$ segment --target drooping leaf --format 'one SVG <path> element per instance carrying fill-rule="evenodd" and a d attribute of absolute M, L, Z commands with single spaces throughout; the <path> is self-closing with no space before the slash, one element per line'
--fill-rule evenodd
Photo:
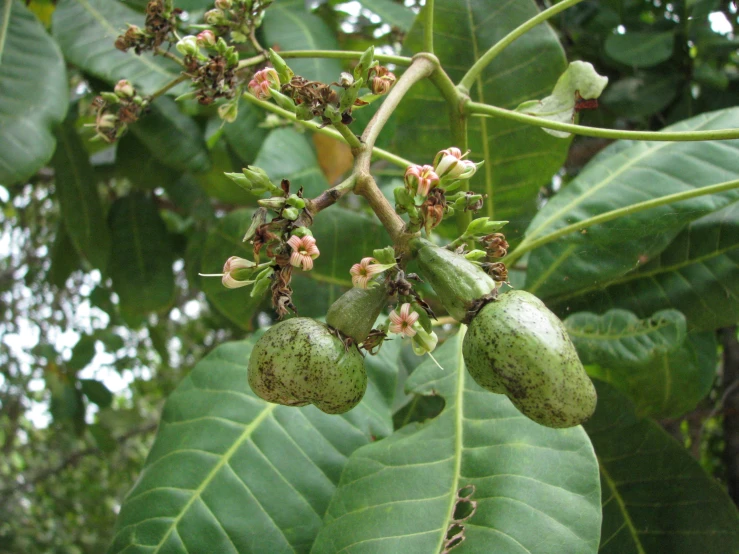
<path fill-rule="evenodd" d="M 638 364 L 649 363 L 658 353 L 675 351 L 683 344 L 687 334 L 685 317 L 677 310 L 665 310 L 657 312 L 648 318 L 640 319 L 632 313 L 625 310 L 613 309 L 600 316 L 590 312 L 579 312 L 568 317 L 564 322 L 567 331 L 576 348 L 583 364 L 598 364 L 609 367 L 619 364 Z"/>
<path fill-rule="evenodd" d="M 672 56 L 676 36 L 671 32 L 628 32 L 623 34 L 613 34 L 607 37 L 604 44 L 605 53 L 618 62 L 634 67 L 651 67 L 667 60 Z"/>
<path fill-rule="evenodd" d="M 411 9 L 401 4 L 388 0 L 360 0 L 360 4 L 382 18 L 383 22 L 391 26 L 396 27 L 403 31 L 409 30 L 416 16 Z"/>
<path fill-rule="evenodd" d="M 514 220 L 534 211 L 537 192 L 561 166 L 566 154 L 569 142 L 551 136 L 536 128 L 501 119 L 469 118 L 469 136 L 470 160 L 486 161 L 471 181 L 471 188 L 489 195 L 480 214 L 497 219 Z M 457 82 L 478 57 L 513 29 L 537 13 L 535 3 L 530 0 L 514 0 L 492 4 L 482 0 L 459 2 L 455 0 L 438 0 L 435 4 L 435 29 L 434 38 L 436 54 L 452 79 Z M 539 98 L 550 93 L 566 66 L 562 49 L 551 29 L 545 24 L 530 30 L 524 39 L 516 41 L 487 67 L 470 92 L 473 100 L 513 109 L 524 101 Z M 448 108 L 436 89 L 430 83 L 420 83 L 414 87 L 398 110 L 398 123 L 394 143 L 395 152 L 419 164 L 430 164 L 439 150 L 453 146 L 450 131 Z M 422 17 L 418 17 L 403 46 L 412 53 L 422 49 Z M 507 227 L 507 234 L 520 235 L 524 228 L 514 221 Z"/>
<path fill-rule="evenodd" d="M 328 188 L 328 184 L 321 170 L 314 151 L 313 151 L 309 137 L 292 129 L 285 128 L 272 131 L 263 142 L 256 159 L 254 165 L 265 170 L 274 184 L 279 184 L 281 179 L 286 178 L 291 181 L 291 191 L 296 193 L 299 187 L 304 187 L 304 194 L 306 198 L 315 197 Z"/>
<path fill-rule="evenodd" d="M 720 485 L 706 474 L 688 452 L 652 420 L 638 418 L 630 401 L 616 390 L 603 383 L 596 381 L 599 400 L 595 415 L 585 426 L 595 448 L 601 471 L 603 523 L 599 553 L 604 554 L 693 554 L 697 552 L 736 552 L 739 548 L 739 516 L 735 507 Z"/>
<path fill-rule="evenodd" d="M 50 159 L 54 151 L 55 140 L 50 128 L 64 119 L 68 104 L 68 87 L 64 62 L 58 47 L 46 32 L 43 26 L 19 0 L 5 0 L 0 8 L 0 145 L 0 184 L 11 185 L 28 178 Z"/>
<path fill-rule="evenodd" d="M 323 516 L 350 453 L 376 437 L 392 432 L 387 390 L 394 390 L 397 352 L 393 346 L 370 362 L 368 393 L 358 407 L 340 416 L 324 414 L 314 407 L 294 408 L 267 403 L 256 397 L 247 384 L 247 366 L 254 339 L 222 345 L 200 362 L 167 400 L 156 439 L 140 477 L 122 505 L 110 554 L 146 547 L 152 551 L 180 553 L 209 552 L 245 554 L 251 552 L 308 552 L 321 525 Z"/>
<path fill-rule="evenodd" d="M 81 260 L 71 239 L 62 222 L 60 222 L 55 233 L 54 242 L 51 249 L 51 264 L 48 275 L 48 281 L 58 288 L 64 288 L 67 278 L 80 266 Z"/>
<path fill-rule="evenodd" d="M 649 142 L 635 143 L 616 143 L 595 157 L 577 177 L 539 212 L 527 230 L 526 240 L 538 239 L 561 228 L 604 212 L 667 195 L 739 178 L 739 141 L 713 141 L 696 143 Z M 574 233 L 536 249 L 530 256 L 525 289 L 545 298 L 574 291 L 619 277 L 661 252 L 688 222 L 720 209 L 739 198 L 739 188 L 724 193 L 702 196 L 640 212 L 589 228 L 583 233 Z M 736 127 L 739 123 L 739 109 L 729 109 L 701 115 L 668 128 L 677 131 Z"/>
<path fill-rule="evenodd" d="M 333 32 L 319 17 L 309 12 L 306 3 L 302 0 L 282 0 L 275 3 L 266 11 L 262 28 L 266 41 L 265 46 L 281 50 L 338 49 L 338 44 Z M 322 58 L 310 58 L 308 59 L 292 59 L 287 62 L 295 73 L 310 80 L 316 80 L 325 83 L 330 83 L 338 80 L 341 70 L 341 66 L 338 60 Z"/>
<path fill-rule="evenodd" d="M 711 330 L 735 324 L 739 313 L 739 201 L 692 222 L 663 252 L 641 267 L 625 275 L 585 285 L 578 290 L 551 298 L 547 303 L 559 311 L 588 309 L 601 311 L 616 307 L 627 309 L 642 317 L 648 317 L 653 311 L 668 307 L 681 311 L 687 318 L 689 329 L 694 331 Z"/>
<path fill-rule="evenodd" d="M 113 244 L 110 267 L 114 290 L 119 296 L 121 310 L 124 314 L 141 315 L 160 310 L 168 306 L 174 298 L 175 290 L 174 277 L 172 269 L 173 258 L 169 236 L 156 206 L 151 198 L 141 193 L 134 192 L 117 200 L 110 209 L 109 220 Z"/>
<path fill-rule="evenodd" d="M 351 455 L 328 511 L 312 552 L 442 552 L 448 532 L 465 537 L 455 552 L 587 553 L 597 551 L 601 524 L 599 488 L 596 459 L 581 427 L 562 430 L 547 429 L 522 416 L 505 397 L 482 390 L 469 378 L 462 362 L 462 334 L 449 339 L 435 354 L 443 370 L 428 360 L 412 373 L 406 387 L 422 394 L 440 394 L 447 403 L 439 416 L 420 425 L 412 424 L 386 439 L 361 448 Z"/>
<path fill-rule="evenodd" d="M 682 314 L 674 310 L 664 310 L 640 321 L 631 311 L 613 309 L 600 316 L 585 312 L 576 313 L 565 320 L 565 325 L 583 363 L 591 376 L 609 383 L 628 395 L 635 404 L 638 414 L 656 417 L 677 417 L 690 410 L 709 392 L 715 378 L 717 361 L 717 344 L 713 333 L 707 333 L 686 335 L 686 320 Z"/>
<path fill-rule="evenodd" d="M 574 123 L 577 112 L 577 103 L 578 99 L 595 100 L 600 96 L 608 82 L 608 78 L 598 74 L 590 62 L 574 61 L 569 64 L 568 68 L 559 78 L 551 94 L 540 100 L 529 100 L 516 107 L 516 111 L 548 120 L 563 123 Z M 548 129 L 542 130 L 558 138 L 569 138 L 570 133 Z"/>
<path fill-rule="evenodd" d="M 144 16 L 117 1 L 103 0 L 60 0 L 53 16 L 53 34 L 67 59 L 85 71 L 111 84 L 115 84 L 119 79 L 128 79 L 136 86 L 138 91 L 145 94 L 150 94 L 179 75 L 179 67 L 173 62 L 161 57 L 154 57 L 150 54 L 136 55 L 134 51 L 123 52 L 115 48 L 114 43 L 117 37 L 127 29 L 128 23 L 144 27 Z M 179 94 L 184 90 L 180 87 L 170 92 Z"/>
<path fill-rule="evenodd" d="M 153 157 L 174 170 L 195 172 L 206 171 L 210 165 L 207 149 L 202 132 L 195 122 L 188 116 L 180 111 L 173 99 L 162 97 L 152 104 L 150 111 L 137 122 L 130 127 L 131 132 L 147 147 Z"/>
<path fill-rule="evenodd" d="M 96 180 L 85 149 L 71 121 L 67 121 L 64 125 L 57 128 L 56 136 L 58 145 L 52 161 L 55 171 L 55 192 L 60 204 L 61 214 L 69 237 L 79 253 L 94 267 L 104 271 L 109 260 L 111 239 L 96 184 Z"/>

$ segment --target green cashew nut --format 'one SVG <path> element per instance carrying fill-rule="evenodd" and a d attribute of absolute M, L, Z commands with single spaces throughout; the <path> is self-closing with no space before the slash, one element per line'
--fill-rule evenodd
<path fill-rule="evenodd" d="M 336 300 L 329 309 L 326 318 L 328 325 L 340 331 L 346 336 L 352 338 L 356 344 L 361 344 L 367 337 L 372 329 L 374 324 L 387 302 L 387 294 L 385 286 L 380 285 L 369 289 L 352 288 Z"/>
<path fill-rule="evenodd" d="M 354 345 L 347 348 L 342 341 L 333 334 L 325 324 L 309 318 L 295 318 L 278 323 L 269 329 L 257 342 L 252 351 L 248 368 L 248 380 L 253 392 L 266 401 L 289 406 L 301 406 L 312 404 L 325 413 L 334 414 L 344 413 L 357 405 L 365 393 L 367 382 L 363 357 Z"/>
<path fill-rule="evenodd" d="M 496 287 L 496 282 L 478 266 L 463 257 L 449 250 L 438 247 L 423 239 L 417 239 L 412 246 L 416 255 L 416 259 L 419 265 L 419 272 L 434 290 L 445 308 L 452 317 L 459 321 L 467 321 L 468 313 L 478 300 L 494 291 Z"/>
<path fill-rule="evenodd" d="M 597 400 L 595 388 L 586 373 L 563 324 L 537 297 L 524 291 L 513 290 L 501 295 L 496 300 L 489 303 L 476 315 L 470 324 L 463 343 L 463 355 L 468 371 L 477 384 L 492 392 L 505 394 L 524 415 L 544 426 L 556 428 L 572 427 L 581 424 L 593 414 Z"/>

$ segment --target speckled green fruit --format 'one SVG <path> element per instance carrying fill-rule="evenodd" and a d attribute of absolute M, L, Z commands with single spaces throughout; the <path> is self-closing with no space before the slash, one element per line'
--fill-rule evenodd
<path fill-rule="evenodd" d="M 491 293 L 496 287 L 495 281 L 479 267 L 462 256 L 443 248 L 438 247 L 429 242 L 419 238 L 413 245 L 421 277 L 429 283 L 447 311 L 453 318 L 459 321 L 464 321 L 468 315 L 468 311 L 475 302 L 482 297 Z"/>
<path fill-rule="evenodd" d="M 269 329 L 257 342 L 252 351 L 248 368 L 248 381 L 255 394 L 267 401 L 289 406 L 301 406 L 312 404 L 324 412 L 331 414 L 343 413 L 351 409 L 361 401 L 367 386 L 367 378 L 364 368 L 364 361 L 356 346 L 346 348 L 343 342 L 331 333 L 325 324 L 309 318 L 295 318 L 278 323 Z"/>
<path fill-rule="evenodd" d="M 341 296 L 330 306 L 326 318 L 327 324 L 340 331 L 346 336 L 352 338 L 358 345 L 366 339 L 387 301 L 387 292 L 385 286 L 381 285 L 368 289 L 352 288 Z"/>
<path fill-rule="evenodd" d="M 586 373 L 563 324 L 537 297 L 524 291 L 506 292 L 485 306 L 470 323 L 463 345 L 464 360 L 470 375 L 482 387 L 493 392 L 505 394 L 522 413 L 539 424 L 556 428 L 571 427 L 585 422 L 594 412 L 597 399 L 595 388 Z"/>

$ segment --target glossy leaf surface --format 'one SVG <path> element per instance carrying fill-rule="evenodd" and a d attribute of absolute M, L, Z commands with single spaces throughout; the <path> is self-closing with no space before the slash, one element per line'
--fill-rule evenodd
<path fill-rule="evenodd" d="M 505 396 L 484 391 L 470 379 L 462 361 L 461 332 L 434 352 L 443 370 L 428 360 L 412 373 L 406 388 L 420 394 L 444 396 L 446 404 L 440 415 L 421 424 L 411 424 L 384 440 L 358 449 L 350 458 L 312 552 L 439 552 L 443 550 L 448 532 L 465 537 L 455 552 L 574 553 L 596 552 L 600 533 L 600 494 L 595 457 L 582 427 L 556 430 L 540 426 L 520 414 Z M 536 533 L 526 522 L 537 521 Z"/>
<path fill-rule="evenodd" d="M 649 142 L 634 143 L 622 142 L 614 144 L 595 157 L 581 173 L 539 212 L 527 230 L 527 240 L 538 239 L 561 228 L 611 210 L 671 194 L 738 179 L 739 175 L 739 141 L 713 141 L 696 143 Z M 589 228 L 584 233 L 572 233 L 531 252 L 525 289 L 546 299 L 574 292 L 618 278 L 662 252 L 685 225 L 702 216 L 718 210 L 739 199 L 739 188 L 721 193 L 701 196 L 640 212 Z M 731 109 L 701 115 L 671 127 L 675 131 L 724 128 L 739 126 L 739 109 Z"/>
<path fill-rule="evenodd" d="M 349 455 L 375 437 L 391 433 L 390 406 L 395 385 L 398 346 L 391 345 L 379 356 L 366 361 L 371 383 L 360 406 L 341 416 L 326 415 L 314 407 L 294 408 L 267 403 L 254 395 L 247 382 L 247 365 L 254 338 L 247 341 L 224 344 L 201 361 L 168 399 L 156 439 L 141 476 L 123 504 L 110 553 L 140 551 L 183 553 L 191 552 L 248 553 L 308 552 L 322 524 L 322 518 Z"/>
<path fill-rule="evenodd" d="M 717 362 L 717 343 L 712 333 L 686 334 L 686 320 L 682 314 L 674 310 L 663 310 L 641 320 L 629 311 L 613 309 L 600 316 L 585 312 L 575 314 L 565 319 L 565 325 L 583 363 L 591 376 L 606 381 L 628 395 L 634 403 L 638 414 L 656 417 L 677 417 L 692 409 L 710 390 L 715 378 Z"/>
<path fill-rule="evenodd" d="M 4 0 L 0 10 L 0 145 L 0 184 L 11 185 L 29 177 L 51 158 L 56 144 L 51 127 L 63 120 L 68 108 L 68 87 L 64 62 L 58 47 L 35 16 L 18 0 Z"/>
<path fill-rule="evenodd" d="M 96 178 L 81 139 L 71 123 L 68 122 L 58 128 L 56 134 L 58 146 L 52 161 L 56 174 L 55 189 L 60 205 L 66 232 L 78 252 L 94 267 L 105 271 L 110 255 L 111 238 L 96 185 Z"/>
<path fill-rule="evenodd" d="M 586 309 L 606 310 L 613 307 L 621 307 L 632 311 L 641 317 L 647 317 L 656 310 L 668 307 L 681 311 L 687 317 L 689 329 L 697 331 L 714 329 L 734 324 L 739 310 L 739 203 L 735 202 L 723 209 L 696 220 L 680 233 L 666 249 L 645 265 L 625 275 L 585 285 L 581 289 L 550 298 L 547 303 L 559 311 Z"/>
<path fill-rule="evenodd" d="M 603 514 L 603 528 L 599 552 L 603 554 L 693 554 L 697 552 L 736 552 L 739 548 L 739 517 L 736 508 L 719 484 L 707 475 L 686 450 L 653 421 L 639 418 L 627 398 L 607 385 L 597 382 L 599 401 L 595 415 L 585 426 L 595 448 L 601 470 Z"/>

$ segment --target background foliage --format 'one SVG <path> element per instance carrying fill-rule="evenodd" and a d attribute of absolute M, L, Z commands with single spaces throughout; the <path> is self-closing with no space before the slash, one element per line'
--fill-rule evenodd
<path fill-rule="evenodd" d="M 250 163 L 264 168 L 273 179 L 288 178 L 311 196 L 335 183 L 351 162 L 347 148 L 241 104 L 237 122 L 222 127 L 214 109 L 165 97 L 113 147 L 89 142 L 92 98 L 125 76 L 149 94 L 178 74 L 168 59 L 117 52 L 112 43 L 125 24 L 143 22 L 143 0 L 2 0 L 0 12 L 0 187 L 3 213 L 0 240 L 0 476 L 0 552 L 100 552 L 117 548 L 136 540 L 197 551 L 200 540 L 219 552 L 304 551 L 375 545 L 394 550 L 443 546 L 457 523 L 467 532 L 460 553 L 480 536 L 508 551 L 601 552 L 729 552 L 737 548 L 737 515 L 723 487 L 739 499 L 736 327 L 739 302 L 739 215 L 736 191 L 704 197 L 608 223 L 537 249 L 520 264 L 513 281 L 542 297 L 563 319 L 599 388 L 599 412 L 584 428 L 554 433 L 519 417 L 503 397 L 480 392 L 465 376 L 454 350 L 460 339 L 448 328 L 440 355 L 445 374 L 391 342 L 370 363 L 371 386 L 363 405 L 342 417 L 268 405 L 253 397 L 244 377 L 253 331 L 272 322 L 269 306 L 196 274 L 218 272 L 227 256 L 246 253 L 240 239 L 257 201 L 221 175 Z M 585 0 L 515 43 L 487 69 L 471 92 L 474 99 L 509 108 L 547 94 L 568 60 L 584 59 L 611 78 L 599 110 L 581 114 L 581 124 L 633 129 L 738 127 L 737 3 L 714 0 L 675 1 Z M 738 178 L 737 143 L 613 143 L 597 139 L 558 140 L 539 130 L 498 119 L 476 118 L 470 123 L 472 158 L 486 162 L 472 187 L 489 194 L 484 214 L 513 221 L 505 231 L 512 243 L 647 198 Z M 288 49 L 364 49 L 373 42 L 389 53 L 418 51 L 421 34 L 415 1 L 320 2 L 309 12 L 302 0 L 276 0 L 258 33 L 263 44 Z M 349 285 L 349 266 L 388 240 L 380 224 L 354 196 L 317 217 L 314 231 L 323 254 L 315 270 L 294 281 L 301 315 L 320 316 Z M 437 54 L 456 80 L 481 52 L 537 11 L 533 0 L 499 3 L 437 0 Z M 415 86 L 378 143 L 422 164 L 450 143 L 446 109 L 433 86 Z M 309 59 L 290 61 L 295 72 L 331 83 L 348 61 Z M 388 195 L 402 174 L 400 169 L 379 162 L 374 169 Z M 373 517 L 393 507 L 397 528 L 369 536 Z M 206 0 L 181 0 L 194 20 L 210 5 Z M 261 543 L 243 529 L 245 511 L 252 515 Z M 541 536 L 551 539 L 550 547 L 529 543 Z M 426 522 L 401 514 L 430 513 Z M 357 128 L 372 115 L 359 112 Z M 523 523 L 534 518 L 538 534 Z"/>

